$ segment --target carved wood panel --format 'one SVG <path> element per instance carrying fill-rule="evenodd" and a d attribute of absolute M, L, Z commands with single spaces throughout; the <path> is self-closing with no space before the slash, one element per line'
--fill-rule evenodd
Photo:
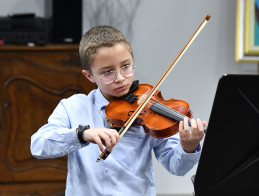
<path fill-rule="evenodd" d="M 96 86 L 85 79 L 81 73 L 81 66 L 77 50 L 21 50 L 11 51 L 0 50 L 0 109 L 1 124 L 0 125 L 0 195 L 22 195 L 26 196 L 33 195 L 59 195 L 64 193 L 65 184 L 67 169 L 66 157 L 55 159 L 49 159 L 39 160 L 33 157 L 30 152 L 30 141 L 31 135 L 39 129 L 42 125 L 46 123 L 49 116 L 60 100 L 73 94 L 82 92 L 87 93 L 96 87 Z"/>

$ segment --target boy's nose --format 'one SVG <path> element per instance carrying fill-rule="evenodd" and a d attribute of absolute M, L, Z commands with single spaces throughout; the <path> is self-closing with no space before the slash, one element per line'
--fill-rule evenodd
<path fill-rule="evenodd" d="M 116 74 L 116 77 L 115 82 L 121 81 L 125 80 L 125 78 L 121 73 L 119 70 Z"/>

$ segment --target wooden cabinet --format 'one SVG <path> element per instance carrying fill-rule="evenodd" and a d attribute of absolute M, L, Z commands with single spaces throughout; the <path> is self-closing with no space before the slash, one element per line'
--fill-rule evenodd
<path fill-rule="evenodd" d="M 47 122 L 48 117 L 61 99 L 80 92 L 87 93 L 97 87 L 82 76 L 81 70 L 82 70 L 78 52 L 78 46 L 72 45 L 51 45 L 40 47 L 10 46 L 0 46 L 0 53 L 0 133 L 0 196 L 53 196 L 64 195 L 67 167 L 66 157 L 55 159 L 50 159 L 38 160 L 31 155 L 30 148 L 30 141 L 31 135 L 37 131 L 41 126 Z"/>

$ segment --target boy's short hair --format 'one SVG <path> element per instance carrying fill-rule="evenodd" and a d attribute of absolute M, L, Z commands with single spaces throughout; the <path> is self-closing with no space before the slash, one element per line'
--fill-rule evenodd
<path fill-rule="evenodd" d="M 92 73 L 90 68 L 91 64 L 92 56 L 96 53 L 99 48 L 106 47 L 111 47 L 118 43 L 122 43 L 126 45 L 128 48 L 133 58 L 133 52 L 131 47 L 130 44 L 125 36 L 117 29 L 113 27 L 105 25 L 102 26 L 97 26 L 92 28 L 85 33 L 80 42 L 79 48 L 79 52 L 83 69 L 87 70 L 90 73 Z"/>

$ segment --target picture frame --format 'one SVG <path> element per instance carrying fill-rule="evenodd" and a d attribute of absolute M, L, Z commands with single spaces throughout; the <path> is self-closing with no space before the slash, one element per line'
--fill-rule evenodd
<path fill-rule="evenodd" d="M 255 13 L 255 2 L 258 0 L 237 0 L 236 24 L 236 49 L 235 54 L 236 62 L 243 63 L 248 63 L 246 62 L 255 63 L 259 63 L 259 43 L 257 47 L 257 45 L 253 45 L 254 40 L 259 38 L 259 37 L 257 38 L 258 35 L 254 33 Z"/>
<path fill-rule="evenodd" d="M 245 21 L 245 54 L 259 55 L 259 24 L 258 26 L 259 18 L 259 0 L 248 0 L 246 1 L 245 16 L 246 20 Z"/>

